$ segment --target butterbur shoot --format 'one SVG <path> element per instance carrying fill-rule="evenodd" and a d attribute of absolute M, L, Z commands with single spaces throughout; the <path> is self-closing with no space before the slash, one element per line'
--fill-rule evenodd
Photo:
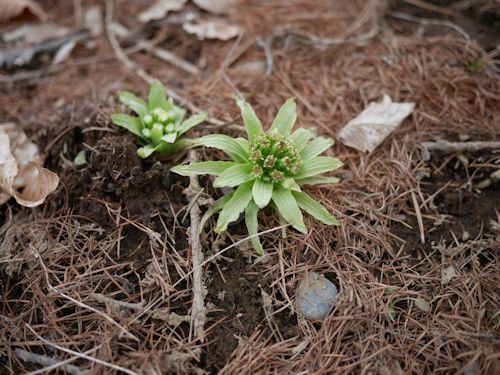
<path fill-rule="evenodd" d="M 225 135 L 207 135 L 194 141 L 194 145 L 215 148 L 221 150 L 227 154 L 232 161 L 211 161 L 175 166 L 172 171 L 184 176 L 209 174 L 217 176 L 213 183 L 214 187 L 225 187 L 236 188 L 233 192 L 222 197 L 207 211 L 202 219 L 202 225 L 215 213 L 220 212 L 215 230 L 218 234 L 225 231 L 230 223 L 238 219 L 239 215 L 244 211 L 246 224 L 252 243 L 259 255 L 266 255 L 258 237 L 258 211 L 269 205 L 273 207 L 281 218 L 302 233 L 307 233 L 301 209 L 327 225 L 339 225 L 338 221 L 318 202 L 301 190 L 304 185 L 326 184 L 337 183 L 338 179 L 334 177 L 319 176 L 320 174 L 338 169 L 342 164 L 337 158 L 318 156 L 334 144 L 330 138 L 316 137 L 313 131 L 300 128 L 291 133 L 297 117 L 295 100 L 291 97 L 280 109 L 269 131 L 264 132 L 262 125 L 249 103 L 238 102 L 249 139 L 239 138 L 235 139 Z"/>
<path fill-rule="evenodd" d="M 148 158 L 153 152 L 158 152 L 164 156 L 168 157 L 185 148 L 191 144 L 191 140 L 183 137 L 184 133 L 201 123 L 206 119 L 207 115 L 205 112 L 193 115 L 184 121 L 186 111 L 180 107 L 174 104 L 172 99 L 166 97 L 164 87 L 159 81 L 155 80 L 150 86 L 148 99 L 147 103 L 133 94 L 126 91 L 120 92 L 119 97 L 120 101 L 132 110 L 138 116 L 132 116 L 125 114 L 113 114 L 112 119 L 113 123 L 126 129 L 137 136 L 139 141 L 142 146 L 137 151 L 138 156 L 142 158 Z"/>

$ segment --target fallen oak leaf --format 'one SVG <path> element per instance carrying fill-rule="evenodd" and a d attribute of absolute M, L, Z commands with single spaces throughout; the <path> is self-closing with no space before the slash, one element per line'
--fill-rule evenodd
<path fill-rule="evenodd" d="M 20 16 L 26 11 L 27 11 L 42 20 L 47 19 L 47 15 L 43 10 L 37 3 L 32 0 L 0 0 L 0 23 L 5 22 Z"/>
<path fill-rule="evenodd" d="M 0 188 L 4 191 L 0 191 L 0 205 L 9 200 L 12 195 L 19 204 L 28 207 L 34 207 L 43 203 L 47 196 L 57 188 L 59 181 L 59 177 L 53 172 L 42 167 L 42 160 L 38 152 L 38 147 L 33 143 L 28 141 L 26 134 L 15 125 L 11 123 L 0 124 Z M 22 192 L 18 191 L 22 188 Z"/>

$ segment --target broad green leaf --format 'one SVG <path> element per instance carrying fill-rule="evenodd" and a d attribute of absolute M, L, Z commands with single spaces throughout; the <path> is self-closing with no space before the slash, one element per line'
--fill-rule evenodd
<path fill-rule="evenodd" d="M 331 138 L 318 137 L 314 139 L 302 150 L 301 155 L 302 160 L 307 160 L 317 156 L 331 147 L 335 143 Z"/>
<path fill-rule="evenodd" d="M 281 182 L 281 185 L 286 189 L 300 192 L 301 190 L 300 186 L 299 186 L 293 178 L 287 178 Z"/>
<path fill-rule="evenodd" d="M 170 133 L 161 137 L 161 140 L 168 143 L 174 143 L 177 137 L 177 134 L 175 133 Z"/>
<path fill-rule="evenodd" d="M 139 148 L 137 151 L 138 156 L 142 158 L 146 158 L 156 151 L 156 146 L 152 145 L 146 145 L 144 146 Z"/>
<path fill-rule="evenodd" d="M 262 208 L 266 207 L 269 203 L 271 199 L 273 190 L 273 183 L 264 181 L 258 177 L 254 183 L 252 191 L 253 200 L 258 207 Z"/>
<path fill-rule="evenodd" d="M 165 93 L 165 89 L 159 80 L 155 80 L 151 85 L 149 90 L 148 101 L 149 110 L 151 111 L 157 108 L 161 108 L 165 109 L 169 107 L 166 97 Z"/>
<path fill-rule="evenodd" d="M 179 165 L 169 169 L 173 172 L 183 176 L 204 175 L 204 174 L 219 175 L 229 168 L 238 164 L 233 162 L 221 161 L 211 161 L 207 162 L 203 162 L 195 163 L 187 165 Z"/>
<path fill-rule="evenodd" d="M 238 99 L 237 103 L 240 108 L 245 127 L 248 135 L 248 138 L 251 142 L 258 134 L 262 134 L 263 132 L 262 124 L 261 123 L 250 104 L 239 100 Z"/>
<path fill-rule="evenodd" d="M 207 113 L 205 112 L 201 112 L 203 113 L 196 114 L 183 121 L 179 128 L 178 134 L 181 135 L 187 132 L 187 131 L 205 121 L 207 117 Z"/>
<path fill-rule="evenodd" d="M 293 177 L 298 180 L 317 175 L 323 173 L 335 170 L 342 166 L 344 164 L 339 160 L 334 158 L 328 157 L 317 157 L 302 161 L 301 167 L 297 175 Z"/>
<path fill-rule="evenodd" d="M 248 181 L 255 179 L 255 177 L 252 173 L 253 166 L 249 164 L 238 164 L 228 168 L 214 180 L 213 187 L 234 187 L 242 184 Z"/>
<path fill-rule="evenodd" d="M 124 128 L 143 139 L 144 138 L 141 132 L 143 126 L 139 118 L 123 114 L 113 114 L 111 117 L 112 121 L 114 124 Z"/>
<path fill-rule="evenodd" d="M 183 120 L 186 113 L 186 109 L 185 111 L 183 108 L 173 105 L 173 101 L 172 104 L 172 110 L 174 113 L 174 118 L 176 123 L 181 123 Z M 170 101 L 169 102 L 170 104 Z"/>
<path fill-rule="evenodd" d="M 239 143 L 241 147 L 245 150 L 248 150 L 249 148 L 249 141 L 247 139 L 240 137 L 239 137 L 235 139 L 237 143 Z"/>
<path fill-rule="evenodd" d="M 232 197 L 234 193 L 230 193 L 223 196 L 217 200 L 215 202 L 205 213 L 201 219 L 199 227 L 200 234 L 202 230 L 206 223 L 210 218 L 212 215 L 220 211 L 223 207 Z"/>
<path fill-rule="evenodd" d="M 252 201 L 250 201 L 247 206 L 245 210 L 245 222 L 247 227 L 248 233 L 250 236 L 258 234 L 258 222 L 257 215 L 260 208 Z M 267 255 L 263 248 L 259 239 L 259 236 L 253 236 L 250 240 L 258 254 L 261 256 Z"/>
<path fill-rule="evenodd" d="M 242 147 L 240 143 L 234 139 L 225 135 L 216 134 L 212 135 L 208 135 L 195 140 L 196 145 L 219 149 L 223 151 L 229 155 L 234 161 L 242 163 L 248 163 L 249 157 L 248 150 Z"/>
<path fill-rule="evenodd" d="M 308 141 L 314 137 L 315 133 L 312 131 L 307 129 L 301 128 L 298 129 L 292 133 L 288 140 L 292 142 L 293 146 L 294 145 L 298 152 L 301 152 L 306 146 Z"/>
<path fill-rule="evenodd" d="M 303 216 L 297 203 L 294 197 L 290 191 L 278 185 L 277 184 L 274 188 L 272 195 L 272 199 L 282 217 L 296 229 L 303 233 L 307 233 L 307 228 L 306 228 L 303 220 Z"/>
<path fill-rule="evenodd" d="M 292 194 L 296 200 L 298 206 L 316 219 L 319 220 L 328 225 L 340 225 L 337 219 L 330 214 L 322 205 L 307 194 L 303 192 L 298 192 L 294 191 Z"/>
<path fill-rule="evenodd" d="M 276 131 L 286 137 L 288 137 L 294 125 L 297 118 L 296 108 L 296 104 L 294 98 L 289 98 L 285 103 L 280 109 L 274 121 L 273 122 L 270 131 Z"/>
<path fill-rule="evenodd" d="M 142 119 L 145 117 L 148 112 L 148 107 L 146 102 L 133 94 L 127 91 L 123 91 L 119 93 L 119 98 L 122 103 L 131 109 Z"/>
<path fill-rule="evenodd" d="M 230 200 L 229 200 L 220 213 L 215 231 L 217 233 L 221 233 L 227 229 L 228 224 L 238 219 L 239 215 L 243 212 L 250 201 L 252 197 L 252 191 L 253 181 L 249 181 L 239 186 Z"/>
<path fill-rule="evenodd" d="M 297 180 L 296 181 L 299 186 L 308 185 L 329 184 L 337 184 L 340 180 L 340 179 L 336 177 L 318 176 L 313 176 L 309 177 Z"/>

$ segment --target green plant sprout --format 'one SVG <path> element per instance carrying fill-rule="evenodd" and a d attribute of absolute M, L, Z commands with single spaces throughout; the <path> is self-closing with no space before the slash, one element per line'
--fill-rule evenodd
<path fill-rule="evenodd" d="M 191 140 L 182 137 L 184 133 L 201 123 L 206 119 L 207 115 L 205 112 L 193 115 L 184 121 L 185 110 L 174 104 L 171 98 L 167 99 L 165 93 L 165 88 L 159 81 L 155 80 L 150 86 L 148 99 L 147 103 L 130 92 L 124 91 L 120 92 L 119 97 L 120 101 L 138 115 L 137 117 L 124 114 L 112 114 L 112 122 L 117 125 L 126 129 L 137 136 L 142 146 L 137 151 L 138 156 L 142 158 L 147 158 L 154 152 L 158 152 L 164 156 L 168 157 L 185 148 L 191 144 Z"/>
<path fill-rule="evenodd" d="M 223 150 L 232 161 L 211 161 L 175 166 L 172 171 L 184 176 L 207 174 L 216 175 L 213 186 L 218 188 L 225 187 L 236 188 L 233 192 L 222 197 L 207 211 L 201 221 L 201 226 L 215 213 L 220 211 L 215 231 L 221 233 L 244 212 L 246 225 L 253 245 L 259 255 L 266 255 L 258 237 L 258 211 L 271 204 L 283 220 L 302 233 L 307 233 L 301 209 L 327 225 L 339 225 L 338 221 L 319 203 L 300 189 L 304 185 L 329 184 L 338 182 L 338 178 L 317 175 L 342 167 L 342 162 L 332 157 L 318 156 L 333 145 L 333 140 L 322 137 L 316 137 L 313 131 L 301 128 L 291 132 L 297 118 L 295 101 L 291 97 L 280 109 L 269 131 L 264 133 L 262 125 L 249 103 L 238 101 L 247 133 L 248 139 L 231 137 L 218 134 L 204 136 L 194 141 L 194 146 L 203 146 Z"/>

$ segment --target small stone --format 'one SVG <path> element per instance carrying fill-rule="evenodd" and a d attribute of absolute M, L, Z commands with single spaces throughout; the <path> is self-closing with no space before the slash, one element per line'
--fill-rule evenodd
<path fill-rule="evenodd" d="M 313 272 L 309 272 L 304 280 L 301 281 L 297 289 L 296 298 L 296 306 L 299 313 L 310 320 L 324 320 L 327 315 L 332 309 L 337 294 L 337 290 L 336 286 L 322 275 Z"/>

